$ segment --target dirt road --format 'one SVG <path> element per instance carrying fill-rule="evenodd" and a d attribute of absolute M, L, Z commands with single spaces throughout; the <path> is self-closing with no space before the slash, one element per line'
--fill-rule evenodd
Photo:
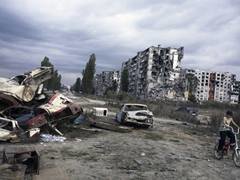
<path fill-rule="evenodd" d="M 109 179 L 110 180 L 147 179 L 152 180 L 160 179 L 193 180 L 210 180 L 226 179 L 237 180 L 240 176 L 240 170 L 234 167 L 233 163 L 230 157 L 220 161 L 213 159 L 213 147 L 215 138 L 207 135 L 201 127 L 197 128 L 191 125 L 179 123 L 178 122 L 159 119 L 155 121 L 155 128 L 148 130 L 136 129 L 129 133 L 118 133 L 104 130 L 95 132 L 85 132 L 81 130 L 74 133 L 79 137 L 69 139 L 63 143 L 56 143 L 32 144 L 40 150 L 41 156 L 41 164 L 40 175 L 35 179 L 60 179 L 83 180 L 87 179 L 92 180 L 98 179 L 103 180 Z M 0 145 L 0 149 L 4 147 L 9 145 Z M 67 138 L 70 135 L 66 134 Z"/>

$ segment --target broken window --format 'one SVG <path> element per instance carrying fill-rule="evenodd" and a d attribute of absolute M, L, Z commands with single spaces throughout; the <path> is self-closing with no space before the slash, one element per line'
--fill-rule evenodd
<path fill-rule="evenodd" d="M 11 131 L 15 130 L 13 128 L 12 122 L 10 121 L 9 121 L 0 120 L 0 128 Z"/>

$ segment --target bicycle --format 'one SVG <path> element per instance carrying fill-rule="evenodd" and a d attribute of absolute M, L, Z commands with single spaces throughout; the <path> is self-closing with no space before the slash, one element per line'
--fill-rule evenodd
<path fill-rule="evenodd" d="M 239 127 L 236 133 L 232 127 L 230 127 L 232 132 L 234 133 L 235 141 L 235 146 L 233 147 L 233 151 L 232 158 L 234 163 L 236 167 L 240 167 L 240 149 L 238 145 L 238 140 L 237 136 L 239 133 Z M 214 151 L 215 158 L 219 160 L 223 159 L 224 156 L 227 156 L 230 149 L 231 148 L 229 139 L 227 139 L 226 138 L 225 143 L 223 148 L 224 149 L 219 152 L 218 150 L 219 142 L 219 138 L 218 138 L 215 146 Z"/>

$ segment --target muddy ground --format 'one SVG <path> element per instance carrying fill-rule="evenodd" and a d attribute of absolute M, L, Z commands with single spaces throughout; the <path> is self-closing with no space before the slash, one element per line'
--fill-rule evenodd
<path fill-rule="evenodd" d="M 155 119 L 154 129 L 134 129 L 128 133 L 120 133 L 103 130 L 92 129 L 93 131 L 84 130 L 79 127 L 75 127 L 73 131 L 66 134 L 68 140 L 63 143 L 42 143 L 30 144 L 38 148 L 41 154 L 41 162 L 40 175 L 33 178 L 36 179 L 50 179 L 91 180 L 99 179 L 102 180 L 117 180 L 144 179 L 154 180 L 158 179 L 195 180 L 214 180 L 223 179 L 236 180 L 240 178 L 240 170 L 234 166 L 230 156 L 220 161 L 213 159 L 213 149 L 215 137 L 205 131 L 204 127 L 184 123 L 172 120 L 160 119 Z M 4 144 L 0 144 L 0 150 L 7 146 L 15 146 L 17 145 Z M 17 146 L 22 146 L 19 143 Z"/>

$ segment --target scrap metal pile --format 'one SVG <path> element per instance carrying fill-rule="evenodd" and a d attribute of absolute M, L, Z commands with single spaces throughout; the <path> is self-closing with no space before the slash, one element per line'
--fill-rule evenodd
<path fill-rule="evenodd" d="M 33 174 L 34 175 L 38 175 L 39 174 L 40 162 L 40 155 L 38 151 L 33 147 L 25 146 L 21 147 L 8 147 L 3 150 L 0 154 L 2 153 L 2 155 L 0 158 L 0 169 L 1 179 L 4 180 L 13 180 L 32 179 Z"/>
<path fill-rule="evenodd" d="M 53 132 L 62 135 L 62 133 L 56 129 L 56 125 L 60 122 L 78 117 L 79 115 L 83 113 L 83 110 L 79 104 L 75 104 L 72 100 L 59 93 L 48 93 L 44 92 L 44 82 L 52 78 L 53 74 L 53 69 L 50 67 L 40 67 L 22 75 L 19 75 L 9 79 L 5 78 L 0 78 L 0 141 L 16 142 L 29 141 L 33 141 L 39 138 L 40 132 L 45 130 Z"/>

